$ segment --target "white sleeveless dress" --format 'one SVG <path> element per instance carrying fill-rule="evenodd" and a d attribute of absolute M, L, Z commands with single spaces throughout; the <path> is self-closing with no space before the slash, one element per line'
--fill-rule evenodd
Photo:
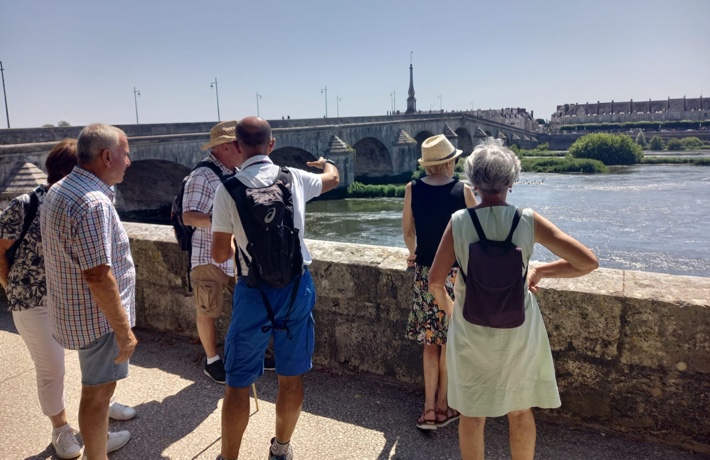
<path fill-rule="evenodd" d="M 448 400 L 451 407 L 470 417 L 498 417 L 513 411 L 532 407 L 556 408 L 561 405 L 556 381 L 552 356 L 546 329 L 534 294 L 528 291 L 525 303 L 525 322 L 518 328 L 498 329 L 475 325 L 466 321 L 462 314 L 462 305 L 465 298 L 465 283 L 460 275 L 454 286 L 455 298 L 454 313 L 449 325 L 447 353 L 448 383 Z M 489 240 L 504 240 L 509 232 L 516 208 L 512 206 L 495 206 L 476 210 L 483 229 Z M 461 210 L 451 215 L 455 254 L 462 267 L 466 268 L 468 261 L 468 245 L 479 240 L 467 210 Z M 521 248 L 527 266 L 532 254 L 534 243 L 534 218 L 532 209 L 524 209 L 512 241 Z"/>

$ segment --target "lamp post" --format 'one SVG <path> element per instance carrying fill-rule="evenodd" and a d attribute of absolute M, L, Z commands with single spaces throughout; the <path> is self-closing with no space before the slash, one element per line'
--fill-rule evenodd
<path fill-rule="evenodd" d="M 441 93 L 438 97 L 438 98 L 440 101 L 440 111 L 443 112 L 443 96 Z"/>
<path fill-rule="evenodd" d="M 338 118 L 339 116 L 339 103 L 342 99 L 338 96 L 336 96 L 336 114 Z"/>
<path fill-rule="evenodd" d="M 140 91 L 136 89 L 135 85 L 133 90 L 134 96 L 134 100 L 136 119 L 136 124 L 139 124 L 139 120 L 137 102 L 137 96 L 140 96 Z"/>
<path fill-rule="evenodd" d="M 327 84 L 321 91 L 322 94 L 325 94 L 325 118 L 329 117 L 328 116 L 328 110 L 327 91 Z"/>
<path fill-rule="evenodd" d="M 4 98 L 5 107 L 6 111 L 7 124 L 8 130 L 10 127 L 9 114 L 8 107 L 6 91 L 4 77 L 4 69 L 2 66 L 2 61 L 0 61 L 0 73 L 2 76 L 2 82 Z"/>
<path fill-rule="evenodd" d="M 214 86 L 216 93 L 217 110 L 218 116 L 218 122 L 220 122 L 221 121 L 220 114 L 219 97 L 218 92 L 218 82 L 216 76 L 214 82 L 210 82 L 210 87 L 213 88 Z"/>
<path fill-rule="evenodd" d="M 259 98 L 260 100 L 262 97 L 257 91 L 256 94 L 256 99 L 257 113 L 257 117 L 260 117 Z"/>

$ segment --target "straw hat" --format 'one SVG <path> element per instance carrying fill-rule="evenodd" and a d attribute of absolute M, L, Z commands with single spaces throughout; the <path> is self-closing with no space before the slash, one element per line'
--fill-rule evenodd
<path fill-rule="evenodd" d="M 456 149 L 443 134 L 440 134 L 429 138 L 424 141 L 421 146 L 422 158 L 418 160 L 419 164 L 424 167 L 437 165 L 445 163 L 456 158 L 462 154 L 462 150 Z"/>
<path fill-rule="evenodd" d="M 237 121 L 235 120 L 218 123 L 210 131 L 210 142 L 202 145 L 201 150 L 205 151 L 217 145 L 235 141 L 236 139 L 236 129 Z"/>

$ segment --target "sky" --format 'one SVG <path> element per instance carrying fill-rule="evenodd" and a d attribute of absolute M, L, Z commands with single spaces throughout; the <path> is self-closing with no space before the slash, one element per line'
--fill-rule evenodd
<path fill-rule="evenodd" d="M 303 1 L 297 0 L 202 2 L 178 0 L 109 1 L 103 0 L 0 0 L 0 48 L 11 128 L 35 127 L 65 121 L 77 126 L 90 123 L 135 124 L 137 107 L 139 123 L 217 122 L 217 94 L 211 82 L 217 81 L 220 119 L 237 119 L 257 113 L 264 118 L 318 118 L 328 116 L 384 115 L 393 108 L 405 111 L 411 58 L 418 110 L 459 110 L 518 107 L 533 111 L 535 117 L 548 119 L 559 104 L 710 96 L 710 0 L 561 0 L 435 1 L 415 0 Z M 0 129 L 7 127 L 5 117 L 0 115 Z"/>

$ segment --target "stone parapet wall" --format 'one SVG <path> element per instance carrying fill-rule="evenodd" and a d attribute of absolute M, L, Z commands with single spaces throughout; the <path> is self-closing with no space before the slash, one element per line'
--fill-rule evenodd
<path fill-rule="evenodd" d="M 563 405 L 561 409 L 537 412 L 545 417 L 652 438 L 710 453 L 710 279 L 607 269 L 600 269 L 586 277 L 575 279 L 544 280 L 538 297 L 551 341 Z M 311 269 L 317 288 L 315 363 L 341 373 L 376 377 L 405 385 L 421 385 L 421 347 L 403 337 L 411 299 L 412 273 L 404 270 L 406 250 L 402 249 L 308 240 L 308 245 L 314 259 Z M 137 271 L 137 309 L 139 326 L 196 337 L 192 299 L 184 296 L 187 259 L 174 242 L 171 227 L 126 223 Z M 228 321 L 223 319 L 219 324 L 220 334 L 224 334 Z"/>

